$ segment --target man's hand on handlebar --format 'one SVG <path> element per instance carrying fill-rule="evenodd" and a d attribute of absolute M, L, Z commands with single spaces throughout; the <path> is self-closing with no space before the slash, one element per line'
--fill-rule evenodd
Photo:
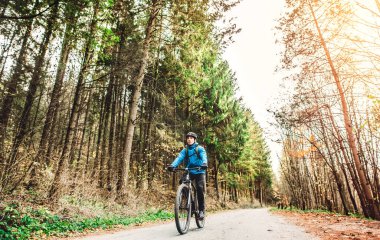
<path fill-rule="evenodd" d="M 207 164 L 203 164 L 203 165 L 191 168 L 180 168 L 177 170 L 207 170 L 208 167 Z M 170 165 L 166 167 L 166 170 L 171 172 L 175 172 L 177 169 L 177 168 L 171 165 Z"/>
<path fill-rule="evenodd" d="M 206 163 L 205 163 L 201 165 L 201 169 L 204 170 L 206 170 L 208 167 Z"/>
<path fill-rule="evenodd" d="M 174 172 L 176 168 L 171 165 L 170 164 L 167 168 L 168 171 Z"/>

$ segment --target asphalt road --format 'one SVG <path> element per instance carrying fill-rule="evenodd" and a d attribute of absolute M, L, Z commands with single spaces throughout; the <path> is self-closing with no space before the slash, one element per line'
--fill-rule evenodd
<path fill-rule="evenodd" d="M 201 240 L 235 240 L 248 239 L 252 240 L 256 239 L 265 240 L 265 239 L 272 240 L 307 240 L 311 239 L 316 240 L 318 238 L 305 232 L 302 228 L 287 222 L 285 218 L 272 214 L 266 209 L 242 209 L 221 212 L 214 214 L 210 214 L 206 215 L 206 221 L 204 229 L 198 229 L 193 219 L 188 233 L 184 235 L 180 235 L 177 231 L 174 222 L 157 225 L 131 229 L 117 232 L 110 234 L 93 235 L 86 237 L 74 238 L 78 240 L 165 240 L 169 239 L 186 240 L 194 239 Z"/>

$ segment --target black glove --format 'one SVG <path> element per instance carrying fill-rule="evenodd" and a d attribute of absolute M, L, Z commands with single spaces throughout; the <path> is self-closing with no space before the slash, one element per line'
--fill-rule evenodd
<path fill-rule="evenodd" d="M 206 170 L 208 167 L 206 163 L 205 163 L 201 165 L 201 169 L 204 170 Z"/>
<path fill-rule="evenodd" d="M 174 172 L 175 171 L 175 167 L 174 167 L 171 165 L 170 164 L 167 168 L 168 171 Z"/>

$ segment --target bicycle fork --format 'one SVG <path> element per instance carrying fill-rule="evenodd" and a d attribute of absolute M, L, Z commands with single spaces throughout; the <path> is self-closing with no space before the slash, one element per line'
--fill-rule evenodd
<path fill-rule="evenodd" d="M 192 192 L 191 194 L 192 190 L 190 185 L 188 189 L 189 190 L 188 195 L 188 199 L 187 206 L 189 209 L 190 214 L 192 214 L 193 210 L 192 201 Z"/>

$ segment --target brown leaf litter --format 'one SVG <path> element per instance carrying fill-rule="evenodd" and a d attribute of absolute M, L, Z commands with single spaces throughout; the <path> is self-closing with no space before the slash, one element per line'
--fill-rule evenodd
<path fill-rule="evenodd" d="M 280 210 L 282 211 L 273 211 L 272 213 L 282 216 L 289 220 L 293 223 L 304 228 L 308 232 L 318 237 L 323 240 L 350 239 L 348 240 L 380 240 L 380 221 L 364 219 L 327 213 L 318 213 L 314 212 L 310 213 Z"/>

